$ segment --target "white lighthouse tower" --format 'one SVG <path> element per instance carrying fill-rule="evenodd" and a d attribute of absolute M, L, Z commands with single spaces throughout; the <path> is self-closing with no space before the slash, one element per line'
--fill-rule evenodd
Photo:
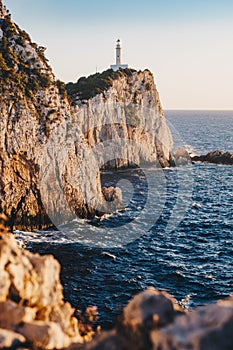
<path fill-rule="evenodd" d="M 115 71 L 116 71 L 121 68 L 121 69 L 125 69 L 129 67 L 128 66 L 127 64 L 122 64 L 121 61 L 121 51 L 122 51 L 120 39 L 117 40 L 116 51 L 116 63 L 115 65 L 111 65 L 110 68 L 114 70 Z"/>

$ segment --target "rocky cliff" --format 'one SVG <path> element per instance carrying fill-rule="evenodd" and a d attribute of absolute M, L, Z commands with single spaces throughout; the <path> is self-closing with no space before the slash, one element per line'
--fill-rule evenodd
<path fill-rule="evenodd" d="M 137 72 L 131 69 L 126 69 L 115 72 L 111 70 L 96 74 L 87 78 L 82 78 L 75 84 L 67 84 L 67 90 L 73 100 L 74 110 L 78 117 L 82 132 L 84 133 L 89 144 L 93 148 L 97 145 L 105 142 L 109 147 L 112 143 L 119 145 L 119 149 L 112 147 L 112 151 L 116 153 L 111 155 L 113 159 L 109 159 L 109 163 L 111 167 L 118 167 L 132 165 L 132 164 L 139 165 L 143 162 L 153 163 L 157 163 L 163 166 L 169 166 L 170 154 L 172 147 L 172 138 L 166 123 L 160 101 L 158 92 L 155 85 L 152 73 L 148 70 Z M 106 166 L 105 159 L 100 160 Z"/>
<path fill-rule="evenodd" d="M 172 139 L 164 118 L 159 98 L 152 75 L 149 71 L 139 72 L 129 70 L 116 72 L 115 76 L 110 70 L 96 76 L 93 82 L 93 76 L 88 79 L 94 84 L 90 89 L 84 77 L 78 85 L 74 84 L 71 96 L 67 95 L 65 84 L 56 80 L 44 54 L 45 49 L 32 42 L 28 34 L 19 28 L 12 20 L 10 15 L 0 1 L 0 94 L 0 211 L 5 213 L 9 218 L 9 225 L 13 228 L 29 229 L 47 226 L 53 223 L 59 224 L 77 217 L 85 217 L 112 211 L 120 207 L 120 191 L 115 191 L 119 196 L 111 195 L 111 203 L 105 198 L 100 179 L 100 169 L 108 167 L 137 166 L 148 162 L 163 166 L 168 166 L 172 147 Z"/>

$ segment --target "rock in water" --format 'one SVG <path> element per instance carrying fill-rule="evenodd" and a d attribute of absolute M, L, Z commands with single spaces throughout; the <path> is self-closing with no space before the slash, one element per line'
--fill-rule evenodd
<path fill-rule="evenodd" d="M 224 153 L 218 150 L 217 150 L 213 152 L 209 152 L 209 153 L 205 155 L 197 156 L 192 157 L 192 161 L 195 162 L 202 162 L 218 164 L 229 165 L 233 165 L 233 154 L 229 152 L 226 152 Z"/>
<path fill-rule="evenodd" d="M 168 167 L 172 148 L 172 138 L 164 117 L 158 93 L 151 73 L 147 70 L 140 72 L 129 70 L 114 72 L 109 70 L 86 79 L 82 78 L 77 91 L 76 86 L 68 85 L 74 90 L 72 96 L 73 102 L 68 98 L 66 88 L 70 94 L 70 90 L 64 83 L 56 80 L 44 54 L 45 49 L 32 42 L 28 34 L 17 26 L 1 3 L 0 13 L 0 107 L 1 111 L 0 132 L 0 210 L 9 217 L 9 224 L 12 229 L 30 230 L 34 228 L 46 227 L 52 224 L 58 225 L 78 217 L 92 217 L 107 204 L 102 191 L 100 177 L 100 169 L 153 163 Z"/>
<path fill-rule="evenodd" d="M 191 159 L 189 153 L 184 148 L 180 147 L 179 147 L 174 155 L 175 164 L 178 166 L 181 165 L 186 165 L 191 163 Z"/>
<path fill-rule="evenodd" d="M 124 208 L 124 206 L 122 202 L 122 192 L 120 188 L 110 186 L 112 187 L 102 187 L 102 192 L 107 205 L 103 206 L 102 212 L 105 213 L 111 213 L 117 210 L 123 210 Z"/>

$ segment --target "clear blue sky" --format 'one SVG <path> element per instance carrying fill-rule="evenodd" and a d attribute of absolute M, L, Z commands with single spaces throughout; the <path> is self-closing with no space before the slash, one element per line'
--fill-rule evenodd
<path fill-rule="evenodd" d="M 123 63 L 128 63 L 132 68 L 141 69 L 148 68 L 153 72 L 163 105 L 165 109 L 233 109 L 233 0 L 227 0 L 146 0 L 142 1 L 134 0 L 120 0 L 116 1 L 98 0 L 42 0 L 38 1 L 26 0 L 2 0 L 9 9 L 14 20 L 31 35 L 32 39 L 39 44 L 47 47 L 47 56 L 57 77 L 65 81 L 75 81 L 81 76 L 96 72 L 96 66 L 99 72 L 106 69 L 115 61 L 115 42 L 118 37 L 123 40 Z"/>

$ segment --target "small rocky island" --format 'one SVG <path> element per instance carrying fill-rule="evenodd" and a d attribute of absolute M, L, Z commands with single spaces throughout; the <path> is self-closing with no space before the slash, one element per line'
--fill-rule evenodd
<path fill-rule="evenodd" d="M 208 154 L 199 156 L 195 156 L 190 159 L 194 162 L 200 162 L 218 164 L 229 165 L 233 165 L 233 154 L 229 152 L 226 152 L 224 153 L 218 150 L 217 150 L 213 152 L 209 152 Z"/>

